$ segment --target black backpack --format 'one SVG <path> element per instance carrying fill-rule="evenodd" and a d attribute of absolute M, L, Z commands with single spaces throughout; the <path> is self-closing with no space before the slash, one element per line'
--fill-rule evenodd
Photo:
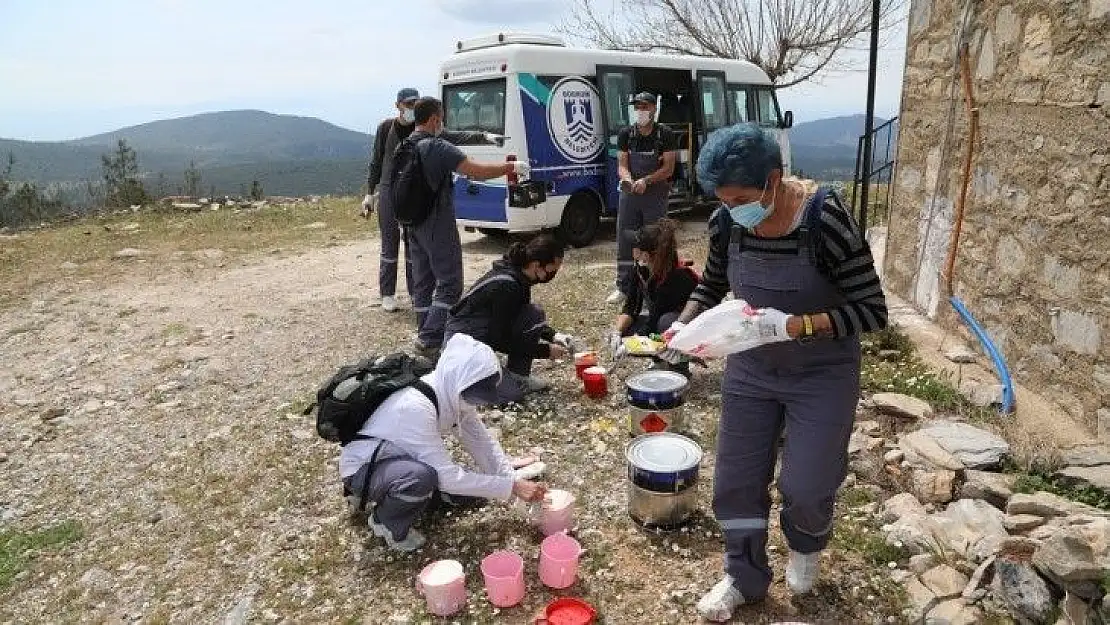
<path fill-rule="evenodd" d="M 430 216 L 434 209 L 439 189 L 431 186 L 428 182 L 418 146 L 421 141 L 430 137 L 410 137 L 401 142 L 394 153 L 390 182 L 390 201 L 396 220 L 401 226 L 408 227 L 418 226 Z"/>
<path fill-rule="evenodd" d="M 392 394 L 407 387 L 414 387 L 425 395 L 433 404 L 438 414 L 438 403 L 434 390 L 419 378 L 434 369 L 430 362 L 401 353 L 394 353 L 378 358 L 368 357 L 355 364 L 342 367 L 317 391 L 316 402 L 303 412 L 307 416 L 315 406 L 317 410 L 316 428 L 320 437 L 331 442 L 336 442 L 343 446 L 355 440 L 367 438 L 358 434 L 375 410 Z"/>

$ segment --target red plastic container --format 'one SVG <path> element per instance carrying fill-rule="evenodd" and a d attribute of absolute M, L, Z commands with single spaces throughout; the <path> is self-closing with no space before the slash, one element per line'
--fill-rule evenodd
<path fill-rule="evenodd" d="M 598 362 L 598 358 L 596 352 L 583 352 L 574 354 L 576 375 L 581 380 L 585 370 L 591 367 L 597 366 Z"/>
<path fill-rule="evenodd" d="M 606 397 L 608 393 L 607 380 L 607 370 L 602 367 L 594 366 L 584 370 L 582 374 L 582 378 L 586 395 L 591 398 L 596 399 L 601 399 Z"/>
<path fill-rule="evenodd" d="M 545 617 L 536 620 L 534 625 L 591 625 L 596 617 L 596 610 L 589 604 L 579 599 L 566 597 L 558 599 L 548 605 L 545 611 Z"/>

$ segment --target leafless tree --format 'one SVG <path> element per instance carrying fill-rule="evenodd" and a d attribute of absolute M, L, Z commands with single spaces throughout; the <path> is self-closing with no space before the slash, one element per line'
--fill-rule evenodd
<path fill-rule="evenodd" d="M 870 27 L 872 0 L 612 0 L 612 10 L 602 8 L 606 0 L 575 0 L 569 17 L 558 29 L 563 33 L 606 49 L 657 52 L 747 60 L 761 67 L 778 87 L 787 87 L 807 81 L 824 71 L 845 68 L 838 65 L 843 53 L 857 46 Z M 906 0 L 882 0 L 883 29 L 893 26 Z"/>

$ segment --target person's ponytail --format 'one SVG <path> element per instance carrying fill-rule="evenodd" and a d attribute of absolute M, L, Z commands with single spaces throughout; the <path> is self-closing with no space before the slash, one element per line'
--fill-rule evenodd
<path fill-rule="evenodd" d="M 513 242 L 510 246 L 505 256 L 509 263 L 516 268 L 521 269 L 528 263 L 528 255 L 526 245 L 520 242 Z"/>
<path fill-rule="evenodd" d="M 655 248 L 652 252 L 651 272 L 656 282 L 662 282 L 678 264 L 676 233 L 679 224 L 672 219 L 666 218 L 660 220 L 654 225 L 656 229 Z"/>

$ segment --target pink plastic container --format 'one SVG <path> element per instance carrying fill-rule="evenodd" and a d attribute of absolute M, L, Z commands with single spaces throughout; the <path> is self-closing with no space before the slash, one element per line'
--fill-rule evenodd
<path fill-rule="evenodd" d="M 574 539 L 564 533 L 559 533 L 546 537 L 541 544 L 539 566 L 539 577 L 543 584 L 554 589 L 564 589 L 574 584 L 579 566 L 579 558 L 582 552 L 580 544 Z"/>
<path fill-rule="evenodd" d="M 564 490 L 553 489 L 548 492 L 540 509 L 537 521 L 537 526 L 545 536 L 550 536 L 561 532 L 565 533 L 570 531 L 574 524 L 574 504 L 576 500 L 574 495 Z"/>
<path fill-rule="evenodd" d="M 526 590 L 524 578 L 524 563 L 522 558 L 517 554 L 511 551 L 496 551 L 483 559 L 480 566 L 485 582 L 487 596 L 491 604 L 500 608 L 507 608 L 515 606 L 523 600 Z"/>
<path fill-rule="evenodd" d="M 453 615 L 462 609 L 466 604 L 467 596 L 465 586 L 465 575 L 461 563 L 454 560 L 443 560 L 429 563 L 418 576 L 416 584 L 417 589 L 426 599 L 428 611 L 437 616 L 445 617 Z"/>

